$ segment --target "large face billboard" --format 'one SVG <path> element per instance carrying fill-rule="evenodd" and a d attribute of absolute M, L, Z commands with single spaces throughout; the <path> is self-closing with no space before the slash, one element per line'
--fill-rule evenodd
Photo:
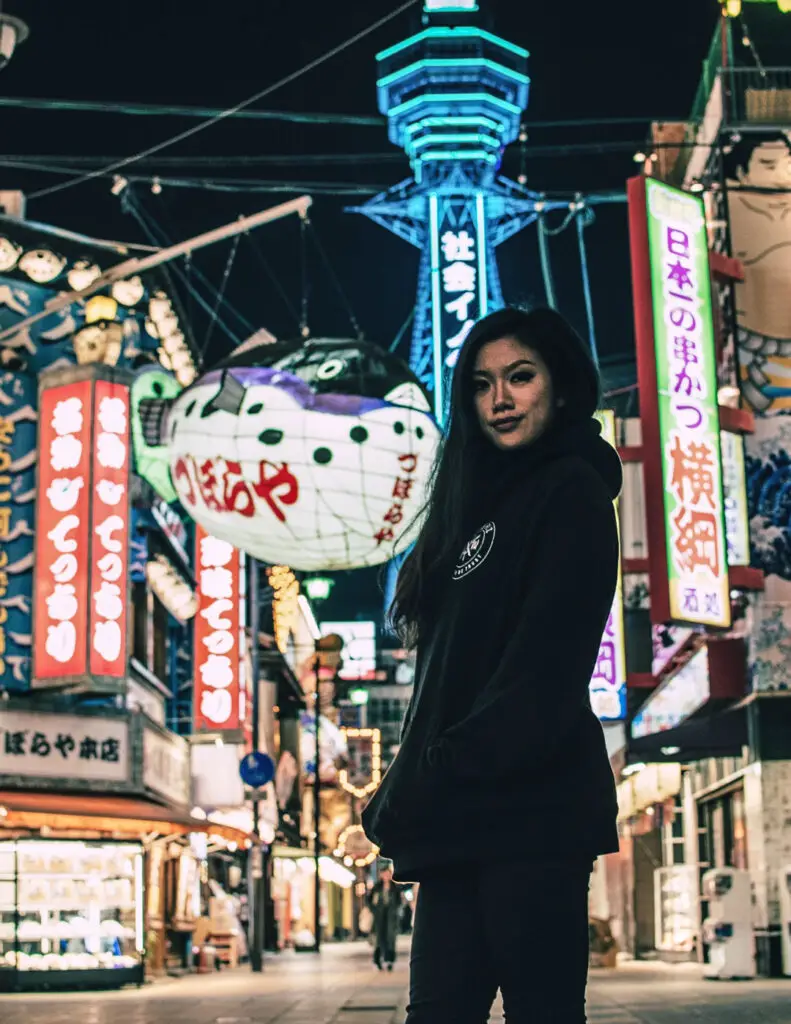
<path fill-rule="evenodd" d="M 702 200 L 651 178 L 637 177 L 629 182 L 630 225 L 648 525 L 652 620 L 656 622 L 673 621 L 727 628 L 731 619 L 718 406 L 717 369 L 706 227 Z"/>
<path fill-rule="evenodd" d="M 744 280 L 735 285 L 738 355 L 742 400 L 756 414 L 755 432 L 745 438 L 747 483 L 752 565 L 765 571 L 767 588 L 756 603 L 750 640 L 753 687 L 758 690 L 787 690 L 791 661 L 791 426 L 791 305 L 788 298 L 791 287 L 791 130 L 744 133 L 727 155 L 725 165 L 732 254 L 743 263 Z"/>

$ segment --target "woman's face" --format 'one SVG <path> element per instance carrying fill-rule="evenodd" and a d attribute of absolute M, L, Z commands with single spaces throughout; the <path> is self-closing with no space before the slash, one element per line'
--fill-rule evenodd
<path fill-rule="evenodd" d="M 473 390 L 476 413 L 483 433 L 497 448 L 508 450 L 529 445 L 539 438 L 550 425 L 554 412 L 554 396 L 551 378 L 545 362 L 539 353 L 510 336 L 498 339 L 482 346 L 477 354 L 473 371 Z"/>

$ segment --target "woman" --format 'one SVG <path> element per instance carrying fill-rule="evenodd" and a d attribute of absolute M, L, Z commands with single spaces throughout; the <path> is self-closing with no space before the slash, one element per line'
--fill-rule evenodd
<path fill-rule="evenodd" d="M 401 751 L 362 817 L 368 836 L 394 863 L 396 880 L 421 882 L 412 948 L 409 1024 L 485 1024 L 498 987 L 502 989 L 508 1024 L 584 1024 L 588 957 L 587 887 L 595 857 L 618 849 L 615 791 L 602 729 L 590 707 L 588 688 L 614 594 L 618 564 L 618 537 L 613 504 L 622 483 L 621 461 L 601 436 L 594 415 L 599 399 L 599 377 L 581 339 L 557 312 L 504 309 L 475 325 L 461 352 L 454 376 L 448 434 L 438 461 L 422 531 L 399 576 L 392 612 L 397 629 L 418 651 L 414 694 L 403 726 Z"/>
<path fill-rule="evenodd" d="M 373 914 L 373 930 L 374 950 L 373 961 L 378 970 L 383 970 L 383 961 L 388 971 L 392 971 L 396 958 L 396 950 L 402 907 L 401 894 L 393 882 L 392 868 L 389 864 L 380 868 L 379 877 L 368 898 L 368 904 Z"/>

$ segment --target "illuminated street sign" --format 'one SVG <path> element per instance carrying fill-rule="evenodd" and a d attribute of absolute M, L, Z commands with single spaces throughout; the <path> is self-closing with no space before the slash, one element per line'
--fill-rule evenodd
<path fill-rule="evenodd" d="M 591 707 L 601 721 L 619 721 L 626 717 L 626 696 L 627 680 L 623 602 L 622 574 L 619 566 L 615 595 L 600 646 L 596 664 L 590 685 Z M 609 409 L 597 413 L 597 418 L 601 424 L 603 438 L 615 448 L 616 442 L 614 413 Z"/>
<path fill-rule="evenodd" d="M 637 177 L 629 182 L 630 224 L 647 509 L 652 620 L 659 623 L 670 620 L 727 628 L 731 621 L 717 391 L 716 354 L 703 200 L 651 178 Z"/>

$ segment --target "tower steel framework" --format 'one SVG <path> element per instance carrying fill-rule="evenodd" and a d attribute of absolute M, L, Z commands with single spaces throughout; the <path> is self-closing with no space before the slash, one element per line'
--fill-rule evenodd
<path fill-rule="evenodd" d="M 477 0 L 425 0 L 422 30 L 377 54 L 379 110 L 388 117 L 389 139 L 406 150 L 414 175 L 355 209 L 421 250 L 417 299 L 410 358 L 411 367 L 432 393 L 437 420 L 443 424 L 447 409 L 449 377 L 463 341 L 476 319 L 504 305 L 495 249 L 534 220 L 545 201 L 497 173 L 505 147 L 517 139 L 529 96 L 528 51 L 483 29 Z"/>

